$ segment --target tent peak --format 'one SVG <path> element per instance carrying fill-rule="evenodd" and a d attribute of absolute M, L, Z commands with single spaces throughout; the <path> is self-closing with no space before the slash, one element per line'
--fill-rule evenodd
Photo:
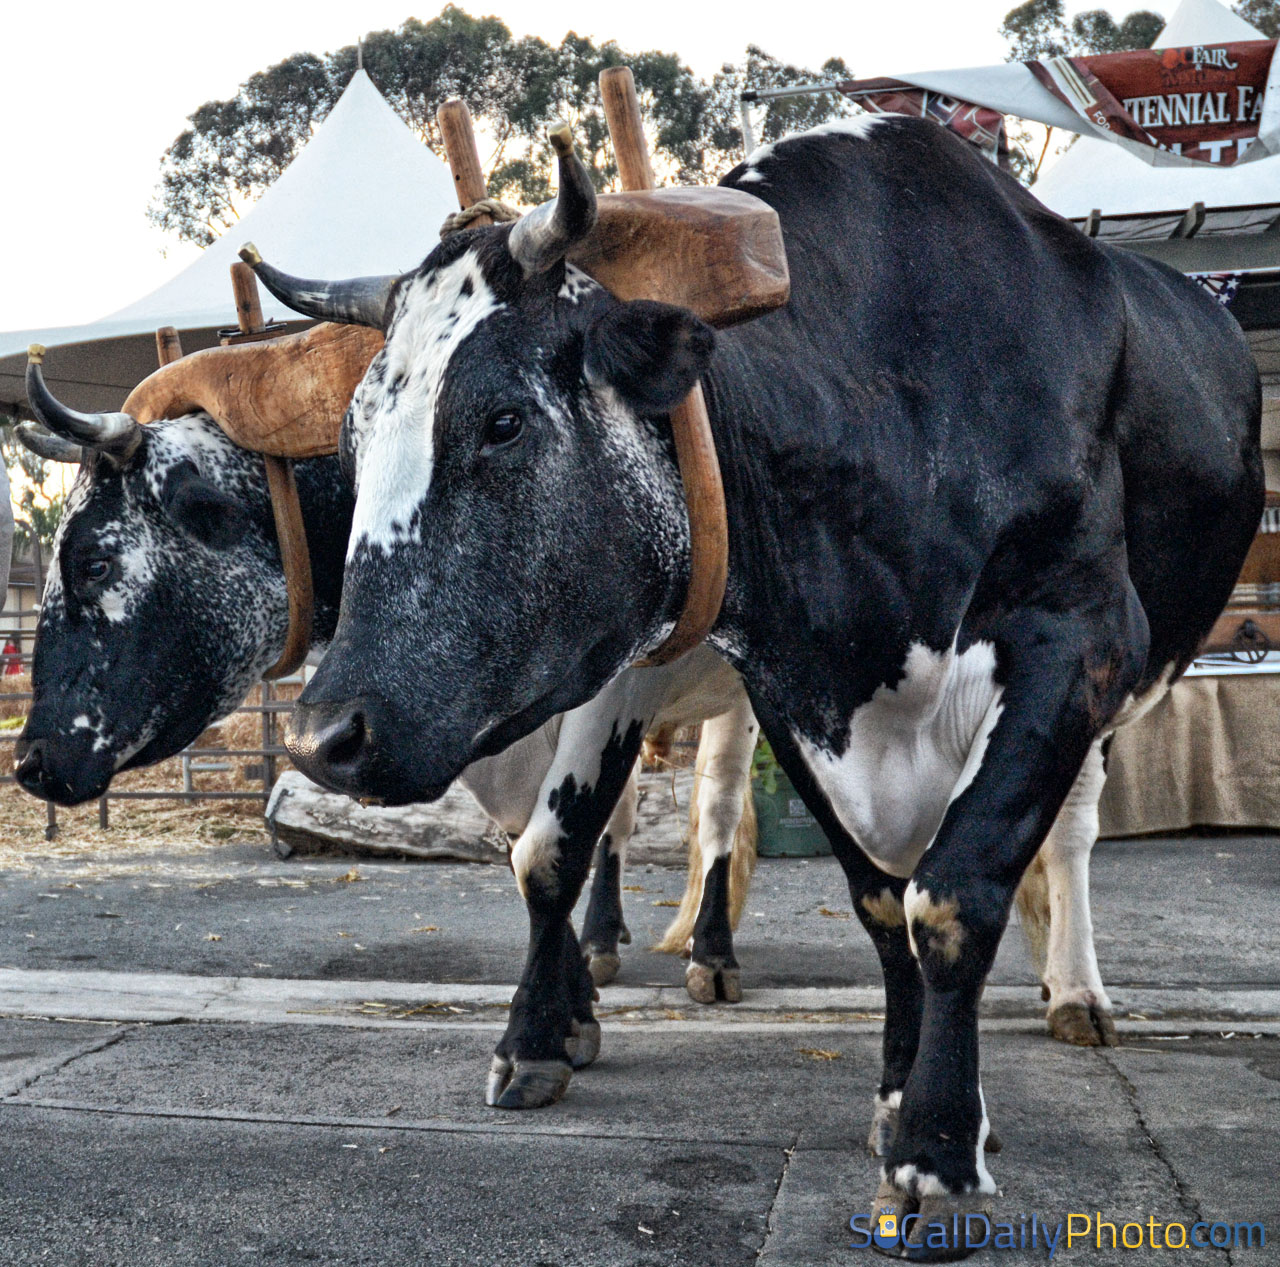
<path fill-rule="evenodd" d="M 1155 41 L 1154 48 L 1187 45 L 1236 42 L 1266 39 L 1265 35 L 1237 14 L 1216 0 L 1182 0 Z"/>

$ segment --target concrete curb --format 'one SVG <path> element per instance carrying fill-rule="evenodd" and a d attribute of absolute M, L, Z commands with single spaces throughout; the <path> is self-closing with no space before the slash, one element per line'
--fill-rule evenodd
<path fill-rule="evenodd" d="M 168 1023 L 217 1022 L 433 1028 L 461 1024 L 501 1025 L 515 985 L 340 981 L 141 973 L 0 970 L 0 1015 L 91 1021 Z M 604 990 L 596 1010 L 603 1023 L 666 1025 L 702 1029 L 709 1027 L 775 1027 L 779 1024 L 877 1026 L 883 1017 L 884 992 L 869 988 L 806 988 L 749 990 L 739 1006 L 700 1007 L 679 987 L 611 988 Z M 1124 989 L 1113 993 L 1114 1014 L 1122 1033 L 1213 1032 L 1244 1027 L 1256 1032 L 1280 1033 L 1280 990 L 1250 989 Z M 1044 1006 L 1035 987 L 988 987 L 983 1002 L 984 1028 L 1024 1028 L 1027 1023 L 1043 1024 Z"/>

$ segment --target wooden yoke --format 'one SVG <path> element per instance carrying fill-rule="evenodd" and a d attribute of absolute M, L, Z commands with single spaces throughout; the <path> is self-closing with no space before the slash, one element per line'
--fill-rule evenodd
<path fill-rule="evenodd" d="M 234 443 L 249 450 L 278 457 L 302 458 L 336 453 L 342 420 L 353 393 L 383 341 L 382 333 L 365 327 L 321 323 L 306 331 L 272 339 L 200 350 L 164 367 L 141 382 L 126 400 L 123 410 L 143 423 L 202 409 L 210 413 Z"/>
<path fill-rule="evenodd" d="M 728 535 L 724 490 L 700 382 L 669 415 L 685 494 L 690 534 L 690 576 L 684 606 L 676 626 L 661 645 L 638 663 L 643 666 L 663 665 L 693 649 L 705 639 L 719 614 L 727 581 Z M 622 182 L 627 190 L 652 189 L 654 182 L 632 72 L 628 67 L 613 67 L 600 73 L 600 90 Z M 670 302 L 667 293 L 645 296 Z"/>
<path fill-rule="evenodd" d="M 125 402 L 124 411 L 143 424 L 200 410 L 208 412 L 234 443 L 263 457 L 288 597 L 289 624 L 283 654 L 262 676 L 271 681 L 295 672 L 309 652 L 314 612 L 314 595 L 309 553 L 291 458 L 336 452 L 339 428 L 350 398 L 382 341 L 381 333 L 362 328 L 321 324 L 301 334 L 271 339 L 263 321 L 255 275 L 239 262 L 230 269 L 240 332 L 222 340 L 223 346 L 184 356 L 176 329 L 164 326 L 155 333 L 160 369 L 137 386 Z"/>
<path fill-rule="evenodd" d="M 600 89 L 625 193 L 599 195 L 595 228 L 566 257 L 620 299 L 654 299 L 687 308 L 709 324 L 722 327 L 757 317 L 784 305 L 789 297 L 789 278 L 778 217 L 771 207 L 741 190 L 713 187 L 656 189 L 631 70 L 618 66 L 600 74 Z M 713 625 L 721 606 L 727 574 L 727 520 L 719 467 L 700 385 L 670 414 L 690 525 L 691 552 L 690 581 L 682 614 L 669 637 L 642 664 L 667 663 L 700 643 Z M 437 115 L 462 209 L 470 208 L 487 196 L 469 112 L 461 100 L 446 101 Z M 475 217 L 470 224 L 491 224 L 491 217 Z"/>

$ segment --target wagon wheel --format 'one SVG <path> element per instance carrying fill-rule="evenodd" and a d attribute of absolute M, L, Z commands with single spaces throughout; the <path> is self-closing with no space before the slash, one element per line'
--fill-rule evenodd
<path fill-rule="evenodd" d="M 1252 619 L 1246 619 L 1241 623 L 1232 639 L 1231 654 L 1234 659 L 1246 663 L 1257 663 L 1263 660 L 1272 649 L 1272 642 L 1264 631 Z"/>

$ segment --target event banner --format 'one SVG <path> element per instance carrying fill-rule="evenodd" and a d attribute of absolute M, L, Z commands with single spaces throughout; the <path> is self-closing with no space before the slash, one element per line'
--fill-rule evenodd
<path fill-rule="evenodd" d="M 1125 138 L 1198 161 L 1226 165 L 1235 163 L 1257 139 L 1268 75 L 1276 41 L 1264 40 L 1230 44 L 1136 51 L 1089 57 L 1064 57 L 1026 63 L 1039 82 L 1095 126 Z"/>
<path fill-rule="evenodd" d="M 840 85 L 841 92 L 856 85 L 859 104 L 874 113 L 893 113 L 930 118 L 979 147 L 988 158 L 1002 166 L 1008 166 L 1008 148 L 1003 114 L 996 110 L 934 92 L 914 87 L 902 81 L 887 78 Z M 883 85 L 880 91 L 875 90 L 875 85 Z"/>
<path fill-rule="evenodd" d="M 997 162 L 1005 146 L 1002 115 L 1009 114 L 1111 140 L 1155 165 L 1231 165 L 1280 153 L 1280 64 L 1276 64 L 1275 39 L 1189 45 L 1083 57 L 1065 57 L 891 78 L 844 81 L 835 87 L 875 113 L 893 111 L 933 118 L 978 146 Z"/>

